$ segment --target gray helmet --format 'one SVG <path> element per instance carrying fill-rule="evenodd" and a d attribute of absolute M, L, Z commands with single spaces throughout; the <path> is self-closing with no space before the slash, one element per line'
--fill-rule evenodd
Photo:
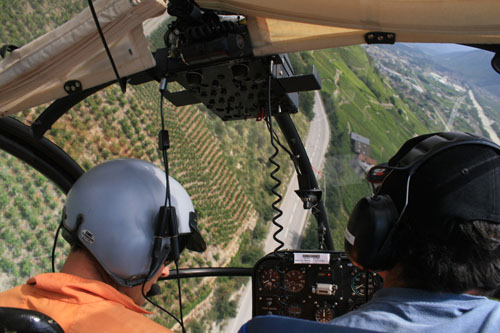
<path fill-rule="evenodd" d="M 119 159 L 103 163 L 93 168 L 80 177 L 69 191 L 63 213 L 63 237 L 71 243 L 76 242 L 88 249 L 104 269 L 120 284 L 126 286 L 134 286 L 142 283 L 157 272 L 159 264 L 152 268 L 152 257 L 154 240 L 155 221 L 161 206 L 165 205 L 166 187 L 165 173 L 159 168 L 148 162 L 132 159 Z M 193 205 L 188 193 L 176 180 L 170 177 L 169 181 L 172 205 L 175 209 L 178 220 L 178 230 L 180 241 L 180 252 L 185 247 L 202 252 L 206 246 L 197 228 Z M 158 258 L 158 263 L 164 262 L 169 254 L 168 250 L 162 252 L 162 258 Z M 170 245 L 166 236 L 162 243 L 163 248 Z"/>

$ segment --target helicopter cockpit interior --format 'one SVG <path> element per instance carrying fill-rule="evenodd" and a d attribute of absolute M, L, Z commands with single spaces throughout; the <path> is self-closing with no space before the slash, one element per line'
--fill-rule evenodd
<path fill-rule="evenodd" d="M 357 308 L 368 301 L 384 282 L 378 274 L 357 268 L 341 249 L 335 247 L 325 207 L 324 195 L 292 116 L 299 112 L 299 92 L 321 90 L 323 79 L 313 65 L 306 74 L 296 75 L 287 53 L 359 44 L 393 44 L 397 42 L 446 42 L 467 45 L 493 52 L 491 66 L 500 74 L 500 32 L 487 24 L 499 16 L 493 11 L 484 17 L 485 10 L 465 4 L 459 9 L 461 20 L 455 22 L 455 29 L 449 26 L 451 19 L 438 25 L 440 18 L 426 17 L 426 24 L 417 21 L 434 9 L 419 7 L 409 16 L 407 8 L 390 6 L 389 1 L 364 2 L 350 8 L 341 1 L 333 1 L 324 8 L 308 5 L 309 11 L 304 12 L 305 2 L 294 1 L 295 9 L 288 0 L 257 4 L 252 1 L 169 0 L 167 4 L 159 0 L 128 1 L 122 0 L 97 0 L 88 4 L 83 12 L 60 27 L 21 47 L 10 45 L 3 46 L 0 67 L 0 149 L 23 161 L 49 179 L 65 194 L 90 165 L 82 166 L 67 152 L 51 140 L 51 130 L 62 117 L 67 117 L 73 108 L 89 97 L 113 85 L 119 86 L 122 92 L 151 83 L 159 85 L 158 99 L 167 100 L 179 110 L 189 105 L 202 104 L 211 114 L 224 122 L 265 121 L 274 153 L 279 148 L 288 153 L 297 176 L 298 186 L 295 191 L 303 206 L 314 217 L 317 240 L 317 250 L 285 249 L 281 240 L 279 179 L 275 175 L 280 166 L 272 156 L 267 163 L 276 167 L 269 177 L 276 181 L 270 189 L 276 199 L 272 204 L 272 226 L 275 249 L 249 267 L 183 267 L 177 271 L 173 270 L 167 280 L 242 276 L 251 278 L 252 317 L 270 314 L 305 319 L 323 323 Z M 150 52 L 142 28 L 143 20 L 160 15 L 165 11 L 171 16 L 163 38 L 163 45 Z M 28 125 L 15 117 L 16 113 L 45 104 Z M 168 135 L 160 137 L 160 149 L 168 150 L 170 146 L 182 144 L 168 139 Z M 335 7 L 344 9 L 336 13 L 322 14 Z M 89 32 L 93 36 L 82 38 L 82 34 Z M 90 137 L 81 140 L 94 140 Z"/>

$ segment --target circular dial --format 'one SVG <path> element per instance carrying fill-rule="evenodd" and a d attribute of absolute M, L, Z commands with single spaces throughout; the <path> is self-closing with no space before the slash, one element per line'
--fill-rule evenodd
<path fill-rule="evenodd" d="M 283 311 L 283 306 L 282 302 L 280 302 L 278 298 L 272 297 L 268 297 L 260 301 L 259 305 L 263 312 L 264 313 L 270 315 L 274 314 L 275 315 L 281 315 Z"/>
<path fill-rule="evenodd" d="M 288 306 L 287 311 L 288 316 L 293 317 L 300 317 L 302 310 L 301 306 L 298 304 L 295 303 Z"/>
<path fill-rule="evenodd" d="M 331 321 L 334 317 L 334 311 L 332 307 L 327 305 L 323 305 L 323 306 L 318 307 L 315 312 L 315 321 L 325 323 Z"/>
<path fill-rule="evenodd" d="M 277 289 L 281 280 L 281 276 L 280 275 L 275 269 L 271 268 L 264 268 L 259 274 L 259 279 L 260 287 L 263 289 L 270 291 Z"/>
<path fill-rule="evenodd" d="M 380 283 L 378 276 L 374 273 L 368 273 L 368 277 L 366 272 L 361 272 L 354 275 L 351 282 L 351 286 L 352 290 L 356 296 L 366 296 L 366 292 L 368 289 L 368 295 L 371 296 L 374 292 L 379 287 Z"/>
<path fill-rule="evenodd" d="M 286 273 L 285 277 L 284 282 L 285 287 L 289 290 L 296 293 L 301 291 L 305 286 L 306 282 L 305 275 L 302 271 L 298 270 L 291 270 Z"/>

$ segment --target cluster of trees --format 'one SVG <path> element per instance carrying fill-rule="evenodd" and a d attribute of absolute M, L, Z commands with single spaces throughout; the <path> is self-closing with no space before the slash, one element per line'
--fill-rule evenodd
<path fill-rule="evenodd" d="M 72 0 L 58 0 L 57 2 L 45 0 L 18 0 L 14 1 L 6 0 L 0 0 L 0 31 L 0 37 L 1 45 L 6 44 L 21 46 L 42 35 L 49 30 L 61 24 L 70 19 L 77 13 L 87 6 L 87 2 Z"/>
<path fill-rule="evenodd" d="M 51 266 L 50 255 L 53 242 L 53 235 L 58 223 L 61 206 L 61 193 L 41 175 L 26 165 L 22 164 L 13 157 L 3 152 L 0 155 L 0 165 L 9 166 L 0 170 L 0 238 L 2 246 L 0 248 L 2 255 L 0 262 L 0 272 L 6 276 L 12 285 L 25 282 L 28 277 L 43 272 L 49 271 Z"/>
<path fill-rule="evenodd" d="M 196 107 L 179 109 L 166 105 L 166 126 L 171 135 L 172 147 L 169 151 L 172 174 L 187 188 L 201 214 L 200 226 L 211 246 L 222 247 L 234 238 L 235 231 L 244 225 L 249 215 L 256 209 L 261 218 L 251 235 L 243 236 L 238 254 L 233 260 L 238 265 L 250 266 L 263 255 L 259 243 L 265 236 L 267 223 L 272 217 L 271 202 L 275 199 L 261 189 L 271 187 L 269 178 L 270 166 L 268 160 L 270 155 L 269 134 L 264 123 L 246 122 L 222 123 L 208 110 L 199 111 Z M 156 140 L 159 127 L 159 97 L 155 83 L 131 88 L 125 96 L 114 86 L 81 102 L 60 119 L 47 135 L 86 169 L 107 159 L 126 156 L 147 159 L 161 166 Z M 52 235 L 57 226 L 63 200 L 62 194 L 45 179 L 23 168 L 18 172 L 23 175 L 3 183 L 4 190 L 0 192 L 1 217 L 0 222 L 0 235 L 3 252 L 0 269 L 13 278 L 12 285 L 22 282 L 30 275 L 50 270 L 50 250 Z M 16 18 L 16 27 L 22 20 L 31 20 L 38 27 L 29 30 L 32 34 L 18 27 L 19 37 L 8 38 L 0 31 L 1 39 L 20 45 L 72 17 L 84 7 L 86 3 L 64 0 L 56 5 L 47 1 L 22 1 L 13 2 L 0 1 L 0 11 L 5 18 L 2 22 L 11 22 L 5 14 Z M 227 302 L 227 294 L 241 286 L 241 278 L 216 281 L 215 307 L 210 316 L 219 321 L 231 315 L 234 303 Z M 211 292 L 208 284 L 200 280 L 192 279 L 183 281 L 184 290 L 189 290 L 184 306 L 190 310 Z M 223 258 L 185 254 L 180 265 L 208 265 Z M 176 285 L 167 282 L 164 287 L 165 298 L 159 303 L 170 308 L 175 303 Z M 282 166 L 282 178 L 285 183 L 291 172 L 292 164 L 284 154 L 277 159 Z M 19 118 L 27 122 L 34 120 L 43 110 L 43 106 L 24 112 Z M 305 115 L 311 116 L 312 108 L 312 95 L 301 99 Z M 163 33 L 158 33 L 150 40 L 152 47 L 163 47 Z M 11 157 L 2 158 L 2 165 L 18 168 L 19 162 Z M 303 136 L 308 125 L 303 115 L 299 114 L 299 131 Z M 27 196 L 25 200 L 7 194 L 7 187 Z M 34 9 L 36 15 L 22 15 Z M 45 17 L 47 24 L 42 24 L 38 17 Z M 202 153 L 208 160 L 199 160 Z M 14 232 L 13 226 L 23 232 Z M 6 29 L 15 30 L 8 24 Z"/>

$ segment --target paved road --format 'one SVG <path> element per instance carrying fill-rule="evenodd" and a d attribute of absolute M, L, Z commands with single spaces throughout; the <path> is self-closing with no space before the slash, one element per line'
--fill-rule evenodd
<path fill-rule="evenodd" d="M 493 129 L 491 126 L 492 122 L 486 115 L 481 107 L 475 98 L 474 93 L 473 95 L 472 89 L 468 91 L 469 96 L 478 112 L 478 114 L 484 128 L 485 128 L 489 135 L 491 140 L 496 143 L 500 145 L 500 139 L 497 134 Z"/>
<path fill-rule="evenodd" d="M 296 174 L 294 173 L 280 207 L 284 212 L 278 222 L 285 228 L 278 236 L 285 244 L 284 248 L 297 248 L 309 211 L 302 209 L 302 202 L 294 192 L 298 187 Z M 322 101 L 321 101 L 319 92 L 316 92 L 314 109 L 315 117 L 311 123 L 305 147 L 313 167 L 317 170 L 322 170 L 323 163 L 329 140 L 330 133 L 326 115 Z M 238 304 L 238 313 L 236 317 L 230 320 L 223 331 L 229 333 L 237 332 L 241 325 L 251 318 L 252 308 L 251 286 L 249 282 L 245 288 Z M 264 249 L 266 253 L 272 252 L 278 245 L 273 239 L 272 234 L 278 229 L 273 225 L 266 239 Z"/>

